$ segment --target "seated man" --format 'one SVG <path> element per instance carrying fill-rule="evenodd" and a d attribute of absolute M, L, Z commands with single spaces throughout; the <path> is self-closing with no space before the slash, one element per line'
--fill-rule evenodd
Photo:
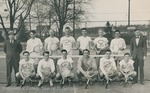
<path fill-rule="evenodd" d="M 103 56 L 100 60 L 100 61 L 99 65 L 100 64 L 99 68 L 100 72 L 99 70 L 100 74 L 101 81 L 102 80 L 104 80 L 104 76 L 106 80 L 112 80 L 115 76 L 116 78 L 117 73 L 117 69 L 114 58 L 112 57 L 111 56 L 111 51 L 110 50 L 106 50 L 104 57 Z"/>
<path fill-rule="evenodd" d="M 94 58 L 90 56 L 90 51 L 88 49 L 84 49 L 83 52 L 83 57 L 80 57 L 78 61 L 77 70 L 78 68 L 77 73 L 77 75 L 79 79 L 79 83 L 81 83 L 78 85 L 82 85 L 82 78 L 83 76 L 87 79 L 91 81 L 92 81 L 93 78 L 97 76 L 98 73 L 95 59 Z M 90 77 L 87 73 L 87 72 L 89 68 L 92 68 L 93 72 L 93 76 L 92 74 L 93 77 Z M 90 82 L 91 84 L 93 83 L 91 82 Z"/>
<path fill-rule="evenodd" d="M 62 54 L 62 58 L 58 60 L 57 64 L 59 67 L 58 74 L 57 72 L 56 78 L 59 80 L 63 80 L 61 82 L 62 86 L 64 84 L 64 80 L 67 79 L 68 79 L 69 83 L 70 86 L 71 84 L 71 82 L 74 78 L 74 73 L 72 72 L 73 66 L 72 65 L 73 61 L 72 58 L 67 56 L 67 54 L 68 54 L 66 50 L 62 50 L 61 52 Z"/>
<path fill-rule="evenodd" d="M 132 79 L 136 76 L 136 72 L 134 70 L 134 65 L 133 67 L 134 61 L 130 59 L 130 54 L 129 53 L 125 53 L 124 55 L 124 59 L 120 61 L 119 65 L 120 67 L 119 77 L 120 79 L 124 79 L 128 78 L 128 80 L 134 80 Z"/>
<path fill-rule="evenodd" d="M 40 60 L 39 64 L 38 65 L 37 73 L 37 77 L 40 78 L 39 82 L 38 87 L 41 87 L 44 81 L 45 80 L 49 81 L 51 87 L 52 85 L 53 87 L 53 81 L 51 80 L 55 78 L 55 68 L 54 61 L 53 60 L 49 58 L 49 52 L 47 51 L 46 50 L 43 54 L 44 58 Z"/>
<path fill-rule="evenodd" d="M 28 80 L 32 81 L 30 80 L 35 77 L 34 63 L 34 60 L 29 58 L 30 55 L 28 51 L 24 51 L 23 54 L 23 59 L 20 60 L 19 65 L 19 71 L 20 72 L 16 73 L 16 77 L 19 79 L 23 79 L 22 86 L 23 87 L 24 86 L 26 81 Z"/>

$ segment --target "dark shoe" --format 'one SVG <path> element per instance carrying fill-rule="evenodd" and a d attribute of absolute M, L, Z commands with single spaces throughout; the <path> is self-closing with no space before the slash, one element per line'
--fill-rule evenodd
<path fill-rule="evenodd" d="M 132 84 L 134 84 L 139 83 L 137 81 L 133 81 Z"/>
<path fill-rule="evenodd" d="M 79 82 L 79 86 L 82 86 L 83 84 L 81 79 Z"/>
<path fill-rule="evenodd" d="M 8 84 L 4 87 L 8 87 L 12 85 L 11 84 Z"/>
<path fill-rule="evenodd" d="M 139 83 L 142 85 L 144 85 L 144 82 Z"/>

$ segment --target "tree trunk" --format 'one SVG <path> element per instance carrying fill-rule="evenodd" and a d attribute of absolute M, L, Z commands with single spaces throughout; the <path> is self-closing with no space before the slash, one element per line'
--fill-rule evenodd
<path fill-rule="evenodd" d="M 64 25 L 62 24 L 60 24 L 59 31 L 59 40 L 63 35 L 63 29 Z"/>

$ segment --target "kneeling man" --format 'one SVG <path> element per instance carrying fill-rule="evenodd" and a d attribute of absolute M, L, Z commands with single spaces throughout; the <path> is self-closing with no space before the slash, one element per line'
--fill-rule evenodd
<path fill-rule="evenodd" d="M 74 78 L 74 73 L 72 72 L 73 68 L 72 64 L 73 62 L 72 58 L 67 56 L 68 52 L 67 54 L 67 50 L 61 50 L 62 56 L 62 58 L 58 60 L 57 64 L 59 68 L 58 72 L 56 76 L 56 77 L 58 80 L 62 80 L 61 83 L 62 86 L 64 84 L 64 80 L 67 79 L 69 81 L 69 85 L 71 85 L 72 82 L 71 82 Z"/>
<path fill-rule="evenodd" d="M 124 79 L 129 78 L 127 79 L 132 81 L 135 77 L 136 75 L 136 72 L 134 70 L 134 65 L 133 67 L 134 61 L 130 59 L 130 54 L 129 53 L 125 53 L 124 55 L 124 59 L 120 61 L 119 66 L 120 64 L 120 70 L 119 75 L 120 79 Z"/>
<path fill-rule="evenodd" d="M 34 63 L 34 60 L 29 58 L 30 55 L 28 51 L 24 51 L 23 53 L 23 57 L 24 57 L 21 61 L 20 59 L 19 66 L 19 71 L 20 72 L 16 73 L 16 77 L 19 79 L 23 79 L 22 86 L 23 87 L 26 81 L 29 80 L 31 81 L 32 84 L 32 82 L 31 79 L 35 77 Z"/>
<path fill-rule="evenodd" d="M 89 80 L 90 80 L 90 84 L 92 84 L 92 79 L 96 77 L 98 74 L 96 63 L 95 59 L 94 58 L 90 56 L 90 51 L 88 49 L 84 49 L 83 52 L 83 56 L 79 58 L 78 63 L 77 70 L 78 68 L 77 73 L 77 75 L 79 79 L 79 83 L 81 83 L 78 85 L 82 85 L 82 77 L 84 77 Z M 87 72 L 89 71 L 89 67 L 92 71 L 91 70 L 92 74 L 91 72 L 92 76 L 92 78 Z"/>
<path fill-rule="evenodd" d="M 38 77 L 40 78 L 39 82 L 38 87 L 41 87 L 44 81 L 44 80 L 48 80 L 50 84 L 50 86 L 53 86 L 53 81 L 51 80 L 55 78 L 55 68 L 54 61 L 53 60 L 49 58 L 49 52 L 47 51 L 46 50 L 43 54 L 44 58 L 40 60 L 39 65 L 38 63 L 37 76 Z"/>
<path fill-rule="evenodd" d="M 117 69 L 114 58 L 112 57 L 111 56 L 111 51 L 110 50 L 106 50 L 104 57 L 103 56 L 100 60 L 100 61 L 99 65 L 100 64 L 99 68 L 100 72 L 99 70 L 100 74 L 100 78 L 102 79 L 105 78 L 106 80 L 110 80 L 110 81 L 117 76 Z"/>

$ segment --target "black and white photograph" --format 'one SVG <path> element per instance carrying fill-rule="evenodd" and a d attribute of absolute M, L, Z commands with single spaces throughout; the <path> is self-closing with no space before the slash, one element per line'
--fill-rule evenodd
<path fill-rule="evenodd" d="M 150 38 L 150 0 L 0 0 L 0 93 L 149 93 L 150 89 Z"/>

